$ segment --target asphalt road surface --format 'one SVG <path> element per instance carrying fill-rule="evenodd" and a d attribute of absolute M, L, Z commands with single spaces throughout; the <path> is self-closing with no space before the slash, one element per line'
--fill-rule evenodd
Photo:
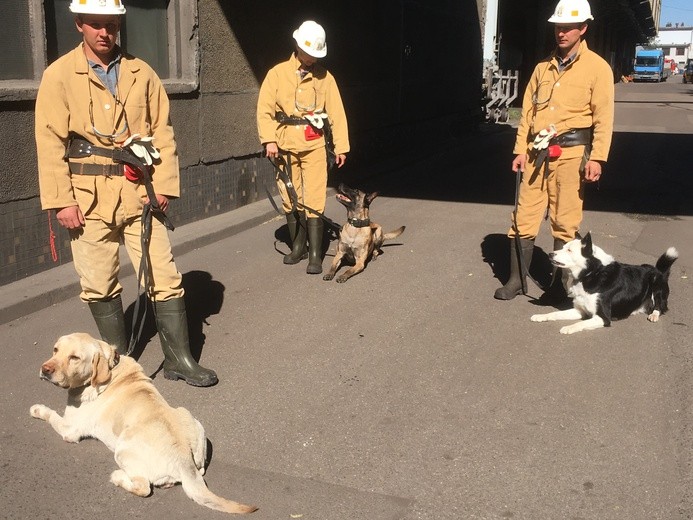
<path fill-rule="evenodd" d="M 183 227 L 172 234 L 186 286 L 192 344 L 205 365 L 217 370 L 221 383 L 206 390 L 163 379 L 159 341 L 150 325 L 145 330 L 145 347 L 138 360 L 171 405 L 187 407 L 204 425 L 214 453 L 205 478 L 210 488 L 222 496 L 260 507 L 254 519 L 352 520 L 529 519 L 684 519 L 692 517 L 692 295 L 689 276 L 693 268 L 693 87 L 672 79 L 662 84 L 617 84 L 617 117 L 612 154 L 600 185 L 587 186 L 583 231 L 591 230 L 596 244 L 626 263 L 652 263 L 672 244 L 681 253 L 671 272 L 670 312 L 652 324 L 641 314 L 599 330 L 565 336 L 558 333 L 561 323 L 530 323 L 541 290 L 505 303 L 491 297 L 508 273 L 507 232 L 515 183 L 510 169 L 514 129 L 508 126 L 483 127 L 475 136 L 450 135 L 435 149 L 394 158 L 378 168 L 353 162 L 334 178 L 379 193 L 370 215 L 387 230 L 408 226 L 365 271 L 342 285 L 305 274 L 305 262 L 291 267 L 281 264 L 286 232 L 282 220 L 273 217 L 235 233 L 218 232 L 205 246 L 198 238 L 235 226 L 243 211 Z M 111 452 L 96 440 L 67 444 L 46 423 L 29 417 L 29 406 L 41 402 L 63 413 L 66 392 L 38 379 L 39 368 L 60 335 L 78 330 L 97 334 L 91 316 L 74 289 L 75 273 L 61 270 L 0 289 L 7 306 L 44 287 L 44 307 L 0 325 L 3 361 L 0 365 L 1 517 L 9 519 L 209 519 L 225 517 L 190 501 L 179 486 L 140 499 L 109 483 L 109 475 L 116 467 Z M 552 241 L 544 224 L 531 270 L 540 281 L 547 281 L 547 252 Z M 134 276 L 123 279 L 129 315 L 136 294 Z M 345 220 L 344 209 L 331 196 L 326 213 L 336 221 Z M 48 288 L 64 277 L 67 300 L 48 296 Z M 253 210 L 264 216 L 271 209 L 265 200 Z M 323 266 L 331 262 L 334 241 Z"/>

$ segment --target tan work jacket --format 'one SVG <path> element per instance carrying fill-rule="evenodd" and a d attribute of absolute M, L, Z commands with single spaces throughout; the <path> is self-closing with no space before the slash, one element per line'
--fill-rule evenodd
<path fill-rule="evenodd" d="M 558 59 L 554 54 L 537 65 L 534 70 L 524 95 L 521 117 L 513 153 L 518 154 L 527 154 L 536 133 L 552 124 L 556 127 L 559 135 L 570 129 L 594 127 L 594 132 L 590 160 L 607 161 L 612 138 L 614 117 L 614 84 L 613 73 L 607 62 L 588 48 L 586 42 L 581 41 L 575 60 L 560 73 L 558 69 Z M 570 158 L 582 155 L 583 146 L 563 148 L 562 157 Z"/>
<path fill-rule="evenodd" d="M 289 116 L 302 117 L 311 112 L 326 112 L 332 126 L 333 140 L 336 154 L 344 154 L 349 152 L 348 125 L 343 105 L 335 79 L 328 71 L 316 63 L 302 80 L 298 69 L 302 66 L 294 53 L 288 60 L 277 65 L 270 70 L 260 88 L 257 110 L 257 122 L 260 141 L 263 145 L 270 142 L 276 142 L 280 149 L 295 152 L 314 150 L 325 146 L 324 136 L 313 140 L 305 140 L 305 125 L 280 125 L 275 118 L 276 112 L 281 111 Z"/>
<path fill-rule="evenodd" d="M 43 209 L 56 209 L 78 205 L 87 218 L 96 218 L 113 223 L 115 208 L 121 203 L 127 219 L 141 214 L 143 199 L 146 195 L 143 184 L 129 181 L 123 176 L 83 175 L 70 173 L 68 162 L 63 158 L 70 136 L 77 135 L 100 147 L 115 148 L 111 142 L 96 135 L 94 127 L 101 133 L 112 133 L 123 128 L 123 120 L 114 123 L 124 109 L 129 131 L 117 138 L 120 143 L 132 134 L 154 137 L 153 145 L 160 151 L 161 162 L 155 165 L 152 174 L 155 193 L 174 198 L 179 196 L 179 166 L 173 130 L 169 120 L 169 100 L 158 76 L 144 61 L 125 54 L 121 58 L 116 99 L 101 82 L 88 63 L 81 43 L 77 48 L 58 59 L 45 70 L 39 89 L 36 104 L 35 132 L 37 149 L 41 204 Z M 70 159 L 70 161 L 99 164 L 114 164 L 109 158 L 93 156 L 83 159 Z M 90 104 L 93 115 L 93 124 L 90 115 Z"/>

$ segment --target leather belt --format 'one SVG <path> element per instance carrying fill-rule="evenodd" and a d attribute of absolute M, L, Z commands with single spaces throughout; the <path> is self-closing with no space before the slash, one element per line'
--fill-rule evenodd
<path fill-rule="evenodd" d="M 122 164 L 105 164 L 107 165 L 88 163 L 80 163 L 69 161 L 69 168 L 72 175 L 89 175 L 118 176 L 124 176 L 124 169 Z"/>
<path fill-rule="evenodd" d="M 107 148 L 96 146 L 81 137 L 73 137 L 66 151 L 65 158 L 83 158 L 93 156 L 91 155 L 109 158 L 116 162 L 132 165 L 139 168 L 143 166 L 139 158 L 127 150 L 120 148 Z"/>
<path fill-rule="evenodd" d="M 289 116 L 285 113 L 281 111 L 277 111 L 275 115 L 275 120 L 281 125 L 296 125 L 294 126 L 310 124 L 308 120 L 294 116 Z"/>
<path fill-rule="evenodd" d="M 557 144 L 563 147 L 570 147 L 580 145 L 587 145 L 591 143 L 592 137 L 592 128 L 581 128 L 579 129 L 572 129 L 567 131 L 562 134 L 557 136 L 550 140 L 551 145 Z"/>

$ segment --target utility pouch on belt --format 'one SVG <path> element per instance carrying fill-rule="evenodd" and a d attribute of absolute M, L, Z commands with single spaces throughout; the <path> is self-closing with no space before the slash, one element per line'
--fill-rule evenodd
<path fill-rule="evenodd" d="M 321 138 L 323 134 L 322 130 L 316 130 L 311 124 L 306 124 L 305 131 L 304 129 L 304 134 L 306 141 L 310 141 L 315 140 Z"/>

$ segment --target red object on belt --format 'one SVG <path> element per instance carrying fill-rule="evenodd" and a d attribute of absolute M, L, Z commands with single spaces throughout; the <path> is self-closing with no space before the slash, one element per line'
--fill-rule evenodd
<path fill-rule="evenodd" d="M 304 133 L 306 141 L 309 141 L 319 139 L 323 134 L 322 130 L 315 130 L 312 125 L 308 124 L 309 125 L 306 125 Z"/>
<path fill-rule="evenodd" d="M 142 176 L 140 172 L 136 169 L 125 163 L 124 168 L 124 175 L 129 181 L 136 182 L 140 180 Z"/>
<path fill-rule="evenodd" d="M 556 158 L 560 157 L 562 153 L 562 148 L 557 144 L 555 145 L 550 145 L 548 148 L 548 154 L 549 158 Z"/>

